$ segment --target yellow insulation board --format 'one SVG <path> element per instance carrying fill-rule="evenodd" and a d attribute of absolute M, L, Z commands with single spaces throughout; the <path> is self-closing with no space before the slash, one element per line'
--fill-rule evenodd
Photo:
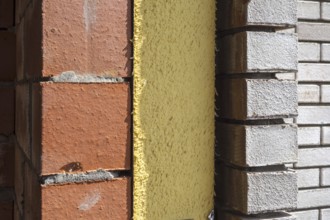
<path fill-rule="evenodd" d="M 135 220 L 155 220 L 196 219 L 205 220 L 213 207 L 214 161 L 214 81 L 215 69 L 214 61 L 215 39 L 215 0 L 134 0 L 134 129 L 134 167 L 133 216 Z"/>

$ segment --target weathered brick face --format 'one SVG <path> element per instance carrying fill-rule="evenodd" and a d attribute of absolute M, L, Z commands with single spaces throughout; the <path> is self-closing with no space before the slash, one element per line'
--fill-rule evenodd
<path fill-rule="evenodd" d="M 13 123 L 15 123 L 16 142 L 15 155 L 15 185 L 15 204 L 14 211 L 15 219 L 66 219 L 70 218 L 89 219 L 129 219 L 131 215 L 131 179 L 130 175 L 131 163 L 131 73 L 132 69 L 131 56 L 132 18 L 131 1 L 112 0 L 82 1 L 52 1 L 48 0 L 24 1 L 16 0 L 16 12 L 14 16 L 16 28 L 16 51 L 17 59 L 14 63 L 16 75 L 16 95 L 12 87 L 0 88 L 0 100 L 13 97 L 11 104 L 1 110 L 9 116 L 13 113 L 16 105 L 16 114 L 4 118 L 9 121 L 2 129 L 9 134 L 14 131 Z M 3 97 L 2 93 L 11 94 Z"/>
<path fill-rule="evenodd" d="M 126 170 L 130 169 L 130 123 L 131 119 L 130 114 L 130 91 L 128 83 L 114 84 L 76 84 L 54 83 L 42 83 L 34 86 L 34 90 L 38 90 L 42 101 L 41 106 L 34 106 L 34 108 L 41 108 L 41 130 L 33 131 L 33 133 L 40 132 L 41 136 L 40 144 L 42 157 L 40 166 L 42 174 L 48 174 L 66 171 L 72 169 L 72 171 L 84 171 L 101 169 L 114 170 Z M 69 168 L 75 164 L 80 164 L 75 168 Z M 33 143 L 37 145 L 37 140 Z"/>
<path fill-rule="evenodd" d="M 42 219 L 49 220 L 54 219 L 54 216 L 59 219 L 65 219 L 69 218 L 76 219 L 107 219 L 120 220 L 131 219 L 131 206 L 130 202 L 131 198 L 131 180 L 129 178 L 125 178 L 107 182 L 100 182 L 85 184 L 50 186 L 41 188 L 43 198 L 41 212 L 42 210 Z"/>
<path fill-rule="evenodd" d="M 219 1 L 218 18 L 218 44 L 216 80 L 216 122 L 218 126 L 216 132 L 216 154 L 215 197 L 216 219 L 267 219 L 290 220 L 296 218 L 280 211 L 293 209 L 297 207 L 298 181 L 297 173 L 293 170 L 287 168 L 286 164 L 298 162 L 297 127 L 293 122 L 298 112 L 298 100 L 297 83 L 294 79 L 298 66 L 298 37 L 288 28 L 296 26 L 296 10 L 297 4 L 296 0 L 282 1 L 262 1 L 254 0 L 246 1 L 234 0 L 232 1 Z"/>

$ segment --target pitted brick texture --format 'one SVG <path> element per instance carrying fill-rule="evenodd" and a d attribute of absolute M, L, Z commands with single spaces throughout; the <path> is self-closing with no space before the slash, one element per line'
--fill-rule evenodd
<path fill-rule="evenodd" d="M 130 202 L 131 196 L 131 180 L 128 178 L 124 178 L 105 182 L 100 182 L 89 184 L 66 185 L 42 187 L 42 201 L 41 208 L 42 214 L 41 216 L 43 220 L 51 220 L 55 217 L 58 219 L 67 219 L 68 217 L 74 219 L 107 219 L 120 220 L 131 219 L 131 206 Z"/>
<path fill-rule="evenodd" d="M 297 115 L 298 100 L 297 99 L 297 83 L 294 81 L 286 81 L 270 79 L 222 79 L 219 85 L 223 89 L 219 96 L 219 103 L 228 103 L 220 107 L 218 106 L 220 117 L 239 120 L 274 118 L 283 118 Z"/>
<path fill-rule="evenodd" d="M 265 72 L 281 72 L 296 71 L 298 63 L 297 58 L 298 54 L 297 52 L 298 44 L 296 35 L 283 33 L 258 32 L 245 31 L 247 32 L 240 32 L 232 35 L 228 35 L 220 39 L 220 45 L 219 52 L 220 50 L 219 71 L 221 73 L 242 73 Z"/>
<path fill-rule="evenodd" d="M 42 106 L 33 106 L 36 108 L 42 108 L 41 114 L 41 130 L 36 132 L 41 132 L 41 140 L 40 144 L 42 155 L 41 166 L 43 174 L 62 172 L 96 170 L 101 168 L 114 170 L 118 169 L 121 170 L 130 169 L 130 91 L 128 83 L 112 84 L 75 84 L 53 83 L 43 83 L 34 85 L 34 90 L 41 95 L 42 102 Z"/>
<path fill-rule="evenodd" d="M 297 0 L 269 0 L 265 1 L 253 0 L 248 1 L 236 0 L 228 1 L 224 0 L 220 0 L 219 12 L 223 18 L 218 20 L 220 29 L 225 29 L 241 27 L 250 26 L 281 26 L 283 27 L 296 25 L 297 20 L 296 14 Z"/>
<path fill-rule="evenodd" d="M 284 124 L 280 125 L 238 125 L 223 123 L 217 123 L 217 129 L 218 143 L 216 149 L 217 156 L 222 160 L 235 165 L 245 167 L 252 167 L 274 165 L 294 162 L 297 161 L 297 127 L 293 125 L 288 125 Z"/>
<path fill-rule="evenodd" d="M 242 171 L 222 166 L 218 171 L 218 176 L 216 176 L 216 194 L 222 206 L 247 214 L 253 214 L 278 211 L 279 210 L 292 209 L 296 208 L 297 196 L 298 188 L 296 184 L 297 180 L 297 176 L 295 172 L 290 170 L 274 171 L 252 172 Z"/>

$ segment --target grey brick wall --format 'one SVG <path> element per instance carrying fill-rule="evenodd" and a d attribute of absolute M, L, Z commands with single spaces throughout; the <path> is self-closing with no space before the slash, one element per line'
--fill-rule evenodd
<path fill-rule="evenodd" d="M 298 172 L 288 168 L 287 164 L 292 164 L 298 161 L 297 127 L 293 119 L 298 115 L 298 85 L 295 78 L 298 67 L 298 56 L 310 57 L 308 54 L 298 54 L 298 39 L 293 29 L 296 25 L 297 19 L 297 0 L 219 0 L 218 16 L 216 88 L 217 92 L 216 108 L 217 134 L 216 145 L 215 206 L 216 220 L 240 220 L 247 219 L 262 220 L 266 219 L 281 220 L 296 220 L 295 216 L 288 215 L 285 211 L 297 209 L 298 189 Z M 306 184 L 314 184 L 305 180 Z M 309 88 L 315 92 L 316 88 Z"/>
<path fill-rule="evenodd" d="M 298 22 L 296 31 L 299 39 L 298 54 L 299 61 L 297 77 L 298 83 L 298 96 L 299 106 L 298 111 L 299 115 L 297 119 L 298 127 L 298 143 L 299 147 L 298 154 L 298 163 L 293 165 L 298 174 L 298 210 L 294 213 L 298 220 L 330 220 L 330 43 L 330 1 L 317 1 L 307 0 L 305 1 L 298 1 Z"/>

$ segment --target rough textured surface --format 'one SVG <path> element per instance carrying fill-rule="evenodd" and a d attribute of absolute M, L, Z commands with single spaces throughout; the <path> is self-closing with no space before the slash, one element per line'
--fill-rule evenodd
<path fill-rule="evenodd" d="M 222 79 L 220 84 L 222 91 L 219 95 L 219 103 L 227 103 L 217 107 L 220 113 L 220 117 L 239 120 L 270 118 L 280 118 L 293 116 L 297 115 L 298 102 L 297 93 L 297 84 L 295 81 L 291 81 L 268 79 Z"/>
<path fill-rule="evenodd" d="M 130 206 L 131 188 L 130 179 L 125 178 L 106 182 L 102 182 L 90 184 L 68 185 L 42 187 L 42 219 L 45 220 L 62 219 L 102 220 L 104 219 L 119 220 L 130 219 L 130 213 L 131 211 Z"/>
<path fill-rule="evenodd" d="M 297 186 L 297 174 L 291 170 L 281 170 L 253 172 L 242 171 L 226 167 L 222 165 L 217 171 L 216 182 L 216 195 L 221 205 L 245 214 L 255 214 L 280 210 L 296 209 L 298 187 Z"/>
<path fill-rule="evenodd" d="M 220 0 L 219 14 L 222 14 L 222 19 L 218 20 L 220 29 L 234 28 L 246 26 L 292 26 L 296 24 L 297 20 L 297 9 L 296 11 L 297 4 L 297 0 L 266 0 L 268 1 L 252 0 L 248 1 L 236 0 L 229 1 L 225 0 Z"/>
<path fill-rule="evenodd" d="M 82 75 L 78 74 L 77 74 L 73 71 L 67 71 L 69 72 L 64 72 L 59 75 L 53 77 L 52 76 L 50 80 L 54 82 L 58 82 L 75 83 L 115 83 L 124 82 L 124 79 L 120 77 L 115 77 L 117 78 L 106 76 L 102 76 L 87 74 Z"/>
<path fill-rule="evenodd" d="M 251 167 L 272 165 L 288 163 L 293 163 L 297 161 L 297 127 L 294 125 L 255 125 L 251 126 L 245 125 L 239 125 L 223 123 L 218 123 L 216 135 L 218 136 L 218 142 L 216 151 L 221 159 L 238 166 Z"/>
<path fill-rule="evenodd" d="M 68 174 L 69 173 L 63 174 L 58 174 L 47 176 L 43 176 L 41 179 L 42 183 L 44 186 L 49 185 L 63 184 L 74 183 L 84 183 L 91 182 L 108 181 L 113 179 L 119 176 L 118 172 L 114 171 L 113 172 L 102 170 L 96 170 L 98 171 L 93 171 L 84 173 Z"/>
<path fill-rule="evenodd" d="M 48 76 L 57 75 L 67 71 L 74 71 L 81 74 L 96 74 L 112 76 L 127 76 L 131 75 L 132 67 L 130 59 L 132 55 L 132 47 L 130 42 L 132 35 L 132 12 L 130 0 L 63 0 L 59 1 L 47 0 L 39 0 L 30 5 L 28 11 L 25 15 L 25 52 L 26 62 L 28 65 L 38 63 L 31 70 L 26 72 L 30 76 Z M 35 60 L 31 60 L 28 56 L 32 56 L 32 53 Z"/>
<path fill-rule="evenodd" d="M 298 44 L 296 35 L 283 33 L 258 32 L 245 31 L 247 32 L 241 32 L 221 38 L 220 49 L 220 53 L 223 53 L 220 58 L 219 69 L 220 73 L 239 73 L 262 72 L 279 72 L 296 71 L 298 67 Z"/>
<path fill-rule="evenodd" d="M 103 169 L 130 169 L 130 97 L 129 86 L 127 83 L 113 84 L 80 84 L 48 83 L 41 83 L 40 86 L 36 84 L 34 88 L 35 91 L 41 93 L 42 102 L 42 106 L 34 106 L 38 108 L 42 107 L 42 115 L 35 115 L 42 118 L 41 127 L 41 146 L 42 157 L 41 161 L 42 174 L 48 174 L 60 172 L 64 172 L 81 171 Z M 38 147 L 37 142 L 35 142 L 34 147 Z"/>
<path fill-rule="evenodd" d="M 138 220 L 197 219 L 205 219 L 213 208 L 214 142 L 214 87 L 215 5 L 215 0 L 177 1 L 178 0 L 159 1 L 135 0 L 134 5 L 135 10 L 134 59 L 134 219 Z"/>

